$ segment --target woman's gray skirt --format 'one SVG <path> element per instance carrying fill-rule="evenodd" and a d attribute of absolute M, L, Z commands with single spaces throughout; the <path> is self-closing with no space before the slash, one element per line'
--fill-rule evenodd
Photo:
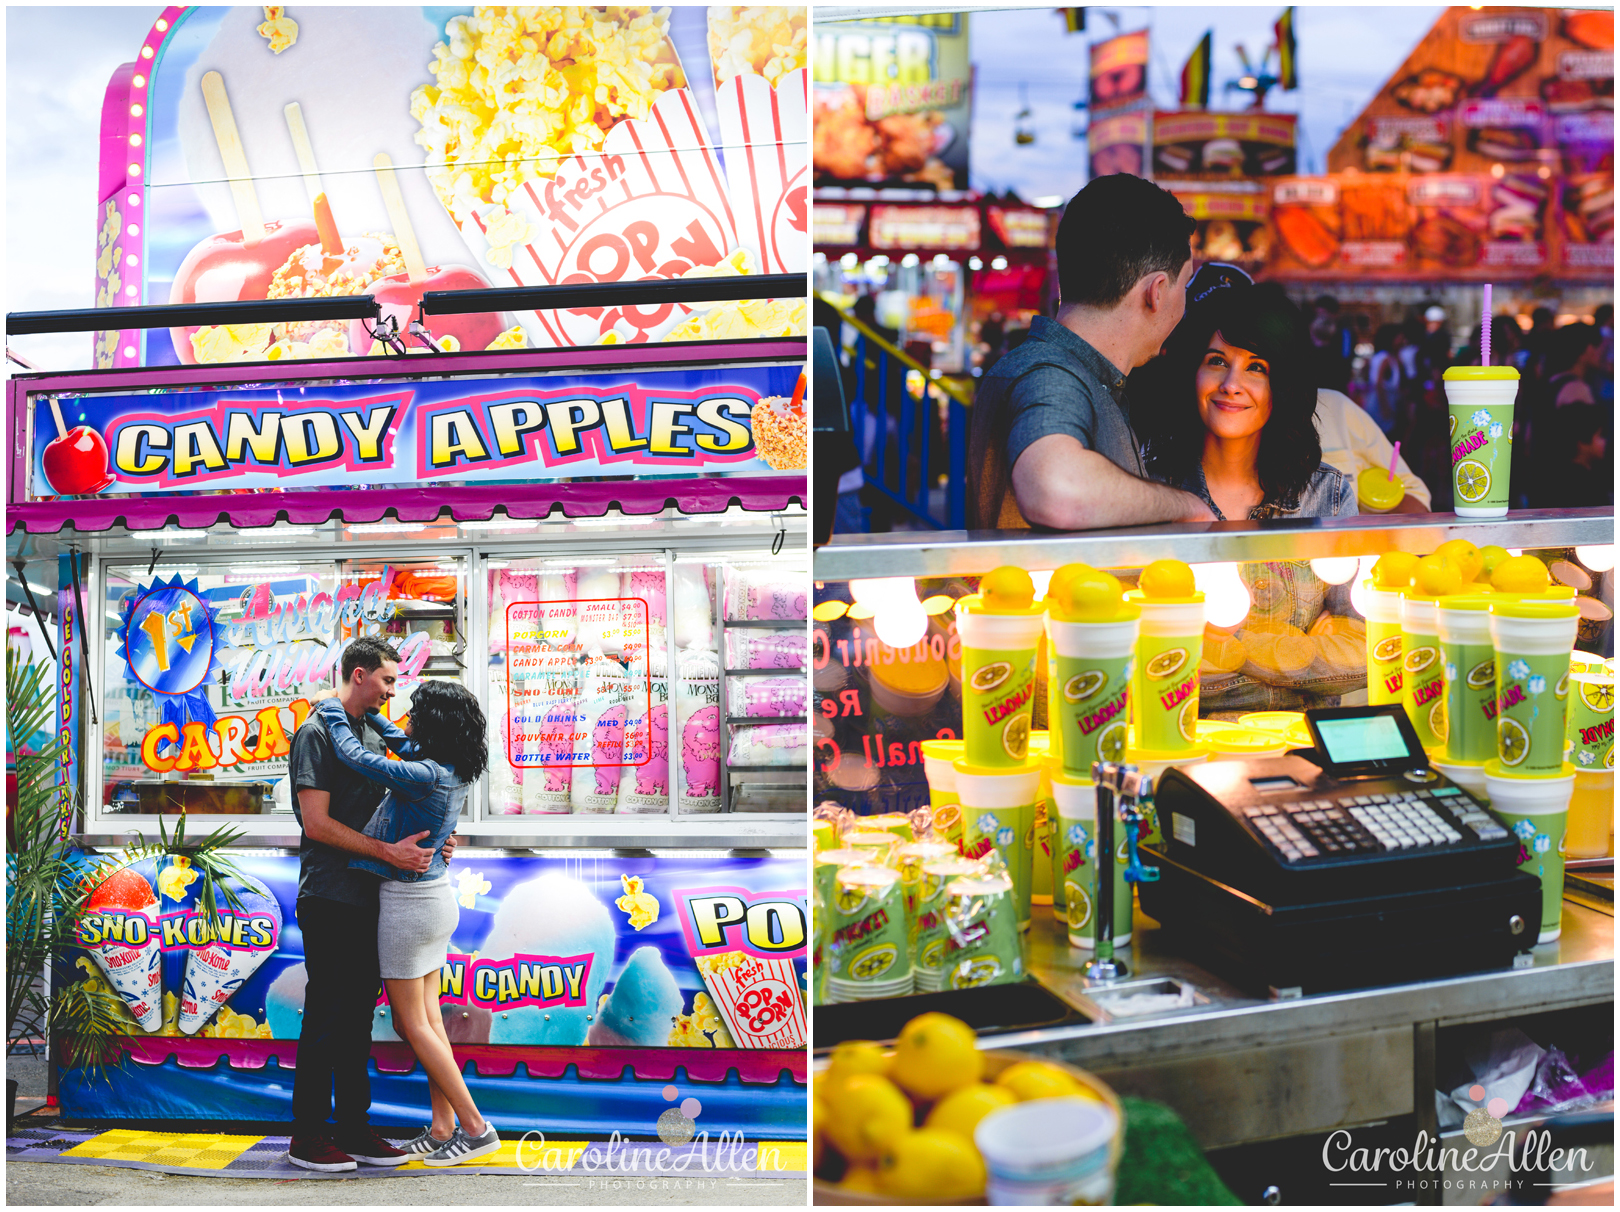
<path fill-rule="evenodd" d="M 442 876 L 431 881 L 403 882 L 396 880 L 383 880 L 380 889 L 378 948 L 381 976 L 386 979 L 411 979 L 439 971 L 446 962 L 449 942 L 459 919 L 459 910 L 447 871 Z"/>

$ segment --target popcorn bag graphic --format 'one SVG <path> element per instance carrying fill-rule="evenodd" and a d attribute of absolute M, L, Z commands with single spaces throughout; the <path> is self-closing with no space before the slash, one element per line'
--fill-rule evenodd
<path fill-rule="evenodd" d="M 237 890 L 240 911 L 221 903 L 222 935 L 187 951 L 177 1025 L 183 1036 L 197 1033 L 278 947 L 283 923 L 282 908 L 267 888 L 255 881 Z"/>
<path fill-rule="evenodd" d="M 802 273 L 807 269 L 808 189 L 807 95 L 809 74 L 802 68 L 785 76 L 774 88 L 762 75 L 740 73 L 717 87 L 716 101 L 730 197 L 740 245 L 756 255 L 764 273 Z"/>
<path fill-rule="evenodd" d="M 158 899 L 151 880 L 134 867 L 125 867 L 106 877 L 87 900 L 85 916 L 79 927 L 78 941 L 90 954 L 143 1032 L 155 1032 L 162 1026 L 161 963 L 161 936 L 158 924 Z"/>
<path fill-rule="evenodd" d="M 721 265 L 736 249 L 735 226 L 720 162 L 704 130 L 691 93 L 681 88 L 661 95 L 644 120 L 623 120 L 607 134 L 600 152 L 575 155 L 560 164 L 553 178 L 528 181 L 510 193 L 506 205 L 491 203 L 450 214 L 480 265 L 490 265 L 498 284 L 543 286 L 699 276 L 742 269 L 740 260 Z M 533 345 L 544 347 L 661 340 L 691 314 L 692 308 L 666 304 L 648 308 L 594 308 L 518 313 L 519 321 Z"/>
<path fill-rule="evenodd" d="M 806 1041 L 805 1009 L 799 994 L 799 982 L 791 960 L 758 958 L 740 950 L 695 957 L 695 962 L 738 1047 L 769 1049 L 801 1049 Z"/>

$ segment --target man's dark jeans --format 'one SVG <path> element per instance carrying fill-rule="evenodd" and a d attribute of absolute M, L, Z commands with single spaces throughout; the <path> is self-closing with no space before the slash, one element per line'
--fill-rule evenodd
<path fill-rule="evenodd" d="M 302 936 L 308 977 L 293 1089 L 294 1135 L 302 1136 L 326 1133 L 328 1118 L 334 1115 L 339 1132 L 366 1126 L 371 1098 L 368 1067 L 380 974 L 377 946 L 379 909 L 305 895 L 297 900 L 296 915 Z"/>

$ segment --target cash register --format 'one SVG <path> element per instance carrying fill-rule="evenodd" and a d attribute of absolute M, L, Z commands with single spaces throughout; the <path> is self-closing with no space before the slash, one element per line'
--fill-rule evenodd
<path fill-rule="evenodd" d="M 1281 996 L 1409 981 L 1510 966 L 1535 943 L 1540 910 L 1539 880 L 1518 870 L 1519 842 L 1483 804 L 1432 767 L 1401 705 L 1312 710 L 1305 714 L 1315 747 L 1268 759 L 1222 761 L 1166 770 L 1153 797 L 1162 840 L 1142 845 L 1146 860 L 1160 866 L 1159 879 L 1139 884 L 1142 912 L 1160 923 L 1183 955 L 1215 972 Z"/>

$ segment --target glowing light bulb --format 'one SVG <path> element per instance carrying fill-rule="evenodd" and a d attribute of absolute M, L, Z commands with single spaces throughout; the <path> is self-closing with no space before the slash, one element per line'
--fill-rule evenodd
<path fill-rule="evenodd" d="M 1346 583 L 1357 574 L 1359 563 L 1357 557 L 1343 557 L 1341 558 L 1318 558 L 1310 560 L 1310 565 L 1314 573 L 1325 583 L 1337 585 Z"/>
<path fill-rule="evenodd" d="M 897 597 L 891 599 L 878 609 L 874 621 L 874 628 L 880 641 L 896 649 L 908 648 L 918 643 L 927 632 L 928 616 L 922 605 L 913 594 L 909 602 Z"/>
<path fill-rule="evenodd" d="M 1239 576 L 1236 563 L 1212 563 L 1191 565 L 1196 587 L 1205 595 L 1206 620 L 1211 624 L 1220 627 L 1234 627 L 1246 617 L 1251 607 L 1251 600 L 1248 590 Z"/>
<path fill-rule="evenodd" d="M 1371 577 L 1372 569 L 1379 557 L 1375 555 L 1365 555 L 1360 557 L 1358 571 L 1352 579 L 1350 597 L 1353 608 L 1365 618 L 1367 612 L 1368 604 L 1365 586 L 1366 581 Z"/>
<path fill-rule="evenodd" d="M 1615 564 L 1615 546 L 1610 544 L 1593 546 L 1576 546 L 1575 553 L 1581 564 L 1591 571 L 1600 573 L 1612 569 Z"/>

